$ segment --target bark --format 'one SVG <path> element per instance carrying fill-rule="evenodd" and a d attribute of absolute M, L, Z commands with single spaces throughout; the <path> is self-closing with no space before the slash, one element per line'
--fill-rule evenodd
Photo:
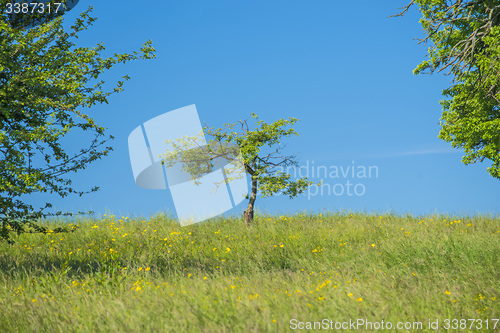
<path fill-rule="evenodd" d="M 254 206 L 257 194 L 257 190 L 258 182 L 256 178 L 252 176 L 252 187 L 248 205 L 246 211 L 244 211 L 244 216 L 245 222 L 248 226 L 249 225 L 253 222 L 254 212 Z"/>

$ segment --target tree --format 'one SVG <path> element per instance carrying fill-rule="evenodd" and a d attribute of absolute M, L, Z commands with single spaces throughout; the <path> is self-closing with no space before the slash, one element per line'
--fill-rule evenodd
<path fill-rule="evenodd" d="M 151 40 L 144 43 L 140 51 L 127 54 L 115 54 L 111 57 L 101 57 L 106 47 L 101 43 L 93 47 L 78 47 L 74 42 L 79 33 L 89 28 L 96 19 L 90 16 L 93 7 L 89 7 L 66 32 L 62 16 L 26 30 L 19 26 L 29 26 L 29 14 L 24 15 L 22 24 L 14 24 L 4 17 L 0 22 L 0 228 L 0 237 L 10 242 L 10 232 L 47 232 L 46 228 L 39 226 L 35 223 L 37 219 L 62 214 L 62 212 L 49 213 L 45 210 L 52 205 L 47 202 L 44 207 L 34 207 L 23 199 L 34 192 L 55 193 L 62 197 L 72 193 L 80 195 L 98 190 L 98 186 L 86 191 L 79 191 L 73 188 L 66 174 L 83 169 L 89 164 L 109 154 L 113 147 L 105 146 L 113 137 L 105 137 L 105 129 L 96 123 L 84 110 L 97 104 L 108 103 L 108 97 L 123 90 L 123 83 L 130 78 L 126 76 L 112 89 L 104 89 L 105 81 L 99 79 L 101 75 L 116 64 L 138 59 L 151 59 L 156 56 Z M 79 129 L 85 134 L 91 134 L 92 140 L 78 152 L 69 152 L 63 143 L 63 138 Z M 1 0 L 0 5 L 4 8 L 9 1 Z"/>
<path fill-rule="evenodd" d="M 422 16 L 420 22 L 426 34 L 420 43 L 432 42 L 432 46 L 428 50 L 428 60 L 423 61 L 414 71 L 414 75 L 445 71 L 445 75 L 453 75 L 452 85 L 442 92 L 448 98 L 440 102 L 443 108 L 439 137 L 456 148 L 464 148 L 465 155 L 462 160 L 465 165 L 486 159 L 491 160 L 492 164 L 487 170 L 491 176 L 500 179 L 500 12 L 500 0 L 453 1 L 435 0 L 412 0 L 397 16 L 403 16 L 413 4 L 417 4 Z"/>
<path fill-rule="evenodd" d="M 184 170 L 194 181 L 202 175 L 211 171 L 214 165 L 225 159 L 228 165 L 226 182 L 231 181 L 249 175 L 251 182 L 251 190 L 248 198 L 248 206 L 244 213 L 245 223 L 250 224 L 254 219 L 254 208 L 258 193 L 265 197 L 281 194 L 287 195 L 291 199 L 302 193 L 313 183 L 305 178 L 293 180 L 290 174 L 282 171 L 287 167 L 297 165 L 296 156 L 292 155 L 283 155 L 282 152 L 285 147 L 281 142 L 282 138 L 294 135 L 299 135 L 291 126 L 297 122 L 297 118 L 280 119 L 269 124 L 265 122 L 252 113 L 251 117 L 255 120 L 255 129 L 251 130 L 247 120 L 243 120 L 230 124 L 224 124 L 223 128 L 216 129 L 206 125 L 203 130 L 210 138 L 207 144 L 203 146 L 204 138 L 203 132 L 196 136 L 187 136 L 179 139 L 165 142 L 171 145 L 166 153 L 162 155 L 162 164 L 171 167 L 180 161 Z M 241 128 L 235 132 L 234 128 L 238 123 Z M 244 165 L 239 168 L 240 163 Z M 214 184 L 218 186 L 223 184 Z"/>

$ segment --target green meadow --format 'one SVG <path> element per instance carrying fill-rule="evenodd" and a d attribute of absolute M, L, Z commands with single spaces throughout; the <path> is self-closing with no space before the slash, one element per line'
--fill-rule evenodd
<path fill-rule="evenodd" d="M 489 216 L 460 217 L 454 216 L 407 216 L 333 212 L 320 214 L 299 213 L 288 216 L 257 215 L 253 225 L 246 227 L 240 218 L 218 218 L 183 228 L 167 214 L 159 214 L 148 219 L 108 216 L 98 219 L 40 221 L 52 230 L 59 226 L 70 226 L 73 232 L 13 235 L 14 246 L 0 241 L 0 332 L 270 332 L 326 330 L 337 327 L 349 332 L 354 321 L 358 332 L 376 331 L 375 326 L 390 323 L 393 328 L 384 331 L 413 332 L 438 331 L 429 328 L 429 322 L 437 322 L 440 331 L 473 331 L 494 332 L 500 329 L 500 218 Z"/>

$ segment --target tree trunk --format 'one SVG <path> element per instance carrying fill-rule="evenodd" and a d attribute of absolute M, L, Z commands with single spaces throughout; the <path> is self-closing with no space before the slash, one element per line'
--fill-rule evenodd
<path fill-rule="evenodd" d="M 256 178 L 252 177 L 252 187 L 248 205 L 246 211 L 244 211 L 244 219 L 246 224 L 249 225 L 253 222 L 254 212 L 254 206 L 257 194 L 257 188 L 258 182 Z"/>

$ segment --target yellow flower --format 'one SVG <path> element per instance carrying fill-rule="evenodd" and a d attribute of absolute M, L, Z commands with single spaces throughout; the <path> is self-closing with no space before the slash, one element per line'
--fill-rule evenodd
<path fill-rule="evenodd" d="M 449 295 L 452 293 L 450 292 L 447 290 L 446 289 L 445 294 Z"/>
<path fill-rule="evenodd" d="M 356 301 L 361 302 L 364 300 L 362 298 L 358 298 L 357 300 L 356 298 Z"/>
<path fill-rule="evenodd" d="M 144 270 L 147 271 L 151 270 L 150 269 L 150 267 L 148 267 Z"/>
<path fill-rule="evenodd" d="M 206 280 L 208 278 L 206 276 L 202 279 Z"/>
<path fill-rule="evenodd" d="M 371 244 L 372 247 L 375 247 L 375 244 Z"/>
<path fill-rule="evenodd" d="M 142 288 L 139 286 L 137 286 L 136 289 L 136 291 L 140 291 Z"/>
<path fill-rule="evenodd" d="M 351 293 L 350 293 L 346 296 L 351 297 L 354 295 Z"/>
<path fill-rule="evenodd" d="M 140 271 L 144 268 L 141 267 L 137 270 Z"/>
<path fill-rule="evenodd" d="M 229 252 L 230 250 L 229 246 L 228 248 L 227 246 L 226 251 Z"/>

